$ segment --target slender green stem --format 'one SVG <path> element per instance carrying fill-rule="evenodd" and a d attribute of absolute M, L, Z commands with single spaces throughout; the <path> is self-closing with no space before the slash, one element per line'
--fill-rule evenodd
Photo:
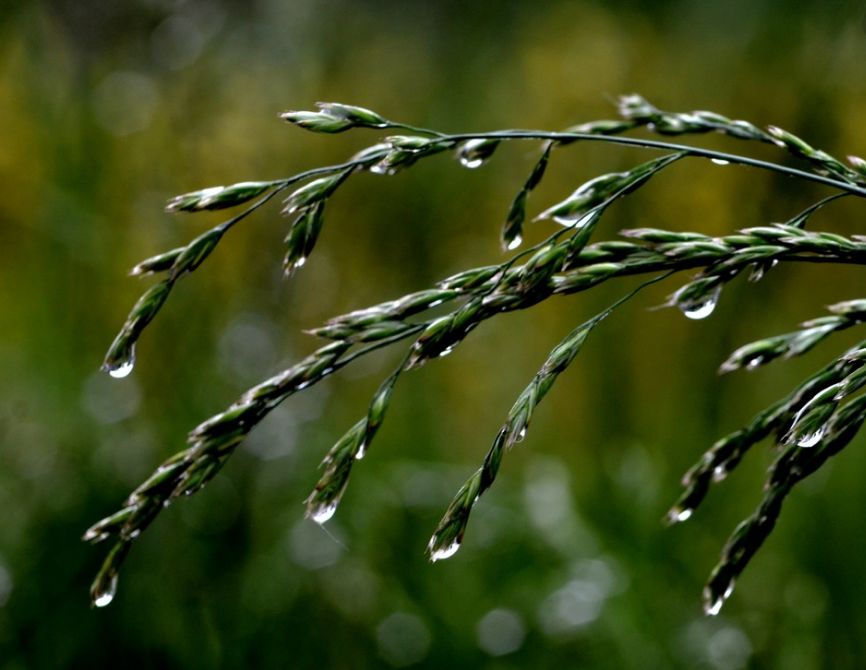
<path fill-rule="evenodd" d="M 398 129 L 417 134 L 424 135 L 428 135 L 439 138 L 441 137 L 445 137 L 446 135 L 438 131 L 434 130 L 393 121 L 389 121 L 385 128 L 394 129 Z"/>
<path fill-rule="evenodd" d="M 256 210 L 265 204 L 289 186 L 291 182 L 278 182 L 276 188 L 268 193 L 242 212 L 228 220 L 218 225 L 214 228 L 223 232 L 227 231 L 239 222 L 251 214 Z"/>
<path fill-rule="evenodd" d="M 791 219 L 790 221 L 801 221 L 805 222 L 810 216 L 828 204 L 838 199 L 852 195 L 850 192 L 842 192 L 838 193 L 832 194 L 816 202 L 805 209 Z"/>
<path fill-rule="evenodd" d="M 373 351 L 387 346 L 422 331 L 426 324 L 413 324 L 412 327 L 393 336 L 383 339 L 358 350 L 340 359 L 327 374 L 331 374 L 337 370 L 349 364 L 354 360 L 363 356 Z"/>
<path fill-rule="evenodd" d="M 618 299 L 602 312 L 590 319 L 588 323 L 596 324 L 609 316 L 609 315 L 623 304 L 631 299 L 638 293 L 649 286 L 664 280 L 675 274 L 678 270 L 672 269 L 653 278 L 646 280 Z"/>
<path fill-rule="evenodd" d="M 577 140 L 609 143 L 644 148 L 683 152 L 687 155 L 749 166 L 775 172 L 829 186 L 857 195 L 866 197 L 866 188 L 838 180 L 770 162 L 730 153 L 656 140 L 584 133 L 542 131 L 538 130 L 508 130 L 480 133 L 465 133 L 441 136 L 442 140 L 461 141 L 472 139 L 498 139 L 502 140 L 515 139 L 542 140 Z"/>
<path fill-rule="evenodd" d="M 508 140 L 515 139 L 538 140 L 574 140 L 609 143 L 620 145 L 680 152 L 687 156 L 713 159 L 779 173 L 836 188 L 851 194 L 866 197 L 866 188 L 831 178 L 775 163 L 736 154 L 658 140 L 586 133 L 560 132 L 533 130 L 510 130 L 475 133 L 445 134 L 427 129 L 396 123 L 388 126 L 422 134 L 433 135 L 438 139 L 457 142 L 473 139 L 493 139 Z M 376 162 L 387 154 L 386 149 L 362 158 L 328 166 L 307 170 L 287 178 L 271 181 L 280 190 L 294 183 L 313 177 L 332 173 L 349 168 L 364 166 Z"/>
<path fill-rule="evenodd" d="M 377 162 L 388 154 L 387 149 L 382 151 L 370 154 L 360 159 L 354 159 L 338 164 L 311 169 L 301 172 L 290 177 L 276 180 L 271 182 L 279 191 L 292 184 L 317 176 L 330 174 L 351 168 L 357 168 L 368 164 Z"/>

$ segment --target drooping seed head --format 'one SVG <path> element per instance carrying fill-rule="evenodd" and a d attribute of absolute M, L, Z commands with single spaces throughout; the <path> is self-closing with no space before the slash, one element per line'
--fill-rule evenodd
<path fill-rule="evenodd" d="M 283 262 L 284 274 L 289 277 L 297 270 L 302 267 L 313 250 L 322 227 L 324 219 L 324 201 L 319 201 L 302 209 L 299 215 L 292 223 L 285 240 L 287 250 Z"/>
<path fill-rule="evenodd" d="M 128 554 L 130 543 L 126 541 L 118 541 L 108 554 L 91 586 L 91 603 L 94 607 L 101 608 L 111 604 L 116 594 L 119 569 Z"/>
<path fill-rule="evenodd" d="M 170 270 L 177 259 L 184 251 L 187 247 L 180 247 L 146 259 L 142 261 L 132 268 L 129 274 L 132 276 L 144 276 Z"/>
<path fill-rule="evenodd" d="M 359 450 L 363 448 L 363 441 L 366 430 L 366 419 L 362 419 L 343 435 L 331 449 L 323 461 L 325 470 L 306 501 L 306 516 L 321 524 L 333 516 L 346 489 L 351 471 Z"/>
<path fill-rule="evenodd" d="M 316 105 L 322 113 L 336 119 L 342 119 L 350 122 L 355 126 L 359 127 L 378 128 L 383 128 L 388 126 L 388 121 L 374 111 L 358 106 L 332 102 L 317 102 Z"/>
<path fill-rule="evenodd" d="M 312 131 L 330 134 L 342 132 L 356 126 L 354 122 L 348 119 L 322 112 L 302 111 L 287 111 L 280 115 L 281 118 L 301 128 Z"/>
<path fill-rule="evenodd" d="M 173 280 L 182 274 L 194 271 L 210 254 L 216 247 L 226 231 L 221 227 L 216 227 L 204 233 L 188 244 L 178 256 L 171 268 L 171 276 Z"/>
<path fill-rule="evenodd" d="M 182 211 L 191 212 L 222 209 L 240 205 L 269 190 L 276 185 L 272 182 L 242 182 L 227 186 L 217 186 L 176 196 L 170 200 L 166 206 L 166 211 Z"/>
<path fill-rule="evenodd" d="M 339 173 L 315 179 L 298 188 L 285 199 L 284 214 L 292 214 L 306 207 L 327 199 L 339 187 L 349 174 L 351 170 L 344 170 Z"/>

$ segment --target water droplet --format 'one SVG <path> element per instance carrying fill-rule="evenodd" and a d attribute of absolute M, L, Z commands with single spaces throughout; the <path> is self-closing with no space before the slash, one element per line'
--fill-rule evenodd
<path fill-rule="evenodd" d="M 105 532 L 92 528 L 87 530 L 82 539 L 86 542 L 95 543 L 101 542 L 108 538 L 109 534 Z"/>
<path fill-rule="evenodd" d="M 475 169 L 483 165 L 492 154 L 495 147 L 499 142 L 491 144 L 489 140 L 481 138 L 477 138 L 468 140 L 462 144 L 459 150 L 458 160 L 463 167 L 470 169 Z"/>
<path fill-rule="evenodd" d="M 379 175 L 391 176 L 397 173 L 398 168 L 392 166 L 388 163 L 384 161 L 372 165 L 368 168 L 369 172 Z"/>
<path fill-rule="evenodd" d="M 516 235 L 512 240 L 508 242 L 506 246 L 507 250 L 511 251 L 517 249 L 522 243 L 523 239 L 521 235 Z"/>
<path fill-rule="evenodd" d="M 105 584 L 101 585 L 101 589 L 93 593 L 93 605 L 98 608 L 102 608 L 110 604 L 116 595 L 118 577 L 115 573 Z"/>
<path fill-rule="evenodd" d="M 704 299 L 698 302 L 693 302 L 680 305 L 680 309 L 687 318 L 695 320 L 699 320 L 708 317 L 714 310 L 717 304 L 722 287 L 717 287 L 713 292 Z"/>
<path fill-rule="evenodd" d="M 450 545 L 433 550 L 430 556 L 432 562 L 447 559 L 454 555 L 460 549 L 460 542 L 456 540 L 450 544 Z"/>
<path fill-rule="evenodd" d="M 407 362 L 407 369 L 414 369 L 419 368 L 424 366 L 427 360 L 425 356 L 419 352 L 420 347 L 413 346 L 414 351 L 410 356 Z"/>
<path fill-rule="evenodd" d="M 321 525 L 325 523 L 333 517 L 338 507 L 338 501 L 329 501 L 329 502 L 318 505 L 308 511 L 307 516 L 317 523 Z"/>
<path fill-rule="evenodd" d="M 705 606 L 705 613 L 710 616 L 715 616 L 719 614 L 724 603 L 724 598 L 718 597 L 713 601 Z"/>
<path fill-rule="evenodd" d="M 527 431 L 526 427 L 522 427 L 515 437 L 515 442 L 522 442 L 525 438 Z"/>
<path fill-rule="evenodd" d="M 475 169 L 479 167 L 484 164 L 484 159 L 475 157 L 461 156 L 459 159 L 460 164 L 464 167 L 471 169 Z"/>
<path fill-rule="evenodd" d="M 748 281 L 755 283 L 761 280 L 763 277 L 767 268 L 766 264 L 758 263 L 753 265 L 748 276 Z"/>
<path fill-rule="evenodd" d="M 800 409 L 794 417 L 791 428 L 783 441 L 787 444 L 796 444 L 797 446 L 809 448 L 816 445 L 823 438 L 826 428 L 826 424 L 821 425 L 811 432 L 806 432 L 798 429 L 798 425 L 804 417 L 808 415 L 816 405 L 826 402 L 827 397 L 833 392 L 836 387 L 842 386 L 842 382 L 826 388 L 817 394 L 804 405 Z"/>
<path fill-rule="evenodd" d="M 561 215 L 552 217 L 554 221 L 566 227 L 571 227 L 577 229 L 583 228 L 592 222 L 598 216 L 598 212 L 591 212 L 587 214 L 583 212 L 579 212 L 574 214 Z"/>
<path fill-rule="evenodd" d="M 748 277 L 749 281 L 754 283 L 760 281 L 768 270 L 773 268 L 779 263 L 778 259 L 772 259 L 770 262 L 763 261 L 753 264 Z"/>
<path fill-rule="evenodd" d="M 676 506 L 670 510 L 667 515 L 667 521 L 671 524 L 680 523 L 689 519 L 693 514 L 694 510 L 690 508 L 685 508 Z"/>
<path fill-rule="evenodd" d="M 746 365 L 746 370 L 754 370 L 761 366 L 763 362 L 763 356 L 758 356 L 751 359 Z"/>
<path fill-rule="evenodd" d="M 807 448 L 815 446 L 822 438 L 825 432 L 825 426 L 822 426 L 818 429 L 811 433 L 804 434 L 799 436 L 796 443 L 800 447 Z"/>
<path fill-rule="evenodd" d="M 367 446 L 366 442 L 362 442 L 359 446 L 356 452 L 355 457 L 356 460 L 362 460 L 366 454 Z"/>
<path fill-rule="evenodd" d="M 109 368 L 108 372 L 111 377 L 119 379 L 127 377 L 133 370 L 135 363 L 135 359 L 134 348 L 131 352 L 130 357 L 125 361 L 120 362 Z"/>
<path fill-rule="evenodd" d="M 734 582 L 731 581 L 723 593 L 710 600 L 708 599 L 705 603 L 704 612 L 710 616 L 715 616 L 719 614 L 725 602 L 731 595 L 734 589 Z"/>
<path fill-rule="evenodd" d="M 298 269 L 304 266 L 307 260 L 307 256 L 300 256 L 294 261 L 292 270 L 293 269 Z"/>
<path fill-rule="evenodd" d="M 711 162 L 717 165 L 725 166 L 730 164 L 730 161 L 718 158 L 713 158 L 712 157 Z"/>
<path fill-rule="evenodd" d="M 438 355 L 439 359 L 447 356 L 451 353 L 452 353 L 455 347 L 455 345 L 451 345 L 442 350 Z"/>
<path fill-rule="evenodd" d="M 726 469 L 724 465 L 719 465 L 714 468 L 712 478 L 714 482 L 720 482 L 724 480 L 728 474 Z"/>

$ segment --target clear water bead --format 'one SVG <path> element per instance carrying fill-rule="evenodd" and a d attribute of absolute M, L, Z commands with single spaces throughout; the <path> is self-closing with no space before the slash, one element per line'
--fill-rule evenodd
<path fill-rule="evenodd" d="M 597 212 L 592 211 L 588 214 L 581 212 L 574 214 L 570 214 L 553 216 L 553 220 L 563 226 L 578 229 L 583 228 L 592 222 L 597 216 Z"/>
<path fill-rule="evenodd" d="M 484 164 L 484 160 L 480 158 L 472 158 L 465 156 L 461 156 L 459 159 L 460 164 L 464 167 L 471 169 L 475 169 Z"/>
<path fill-rule="evenodd" d="M 460 164 L 464 167 L 470 169 L 475 169 L 481 167 L 491 155 L 493 151 L 486 151 L 476 152 L 480 148 L 489 143 L 487 139 L 479 138 L 467 140 L 462 146 L 458 158 Z"/>
<path fill-rule="evenodd" d="M 104 587 L 101 590 L 93 594 L 93 605 L 98 608 L 102 608 L 110 604 L 116 595 L 117 583 L 117 576 L 115 573 Z"/>
<path fill-rule="evenodd" d="M 718 302 L 719 296 L 721 291 L 721 287 L 719 287 L 709 295 L 702 301 L 685 304 L 681 305 L 680 308 L 684 315 L 689 319 L 698 320 L 708 317 L 714 310 Z"/>
<path fill-rule="evenodd" d="M 108 372 L 111 377 L 119 379 L 127 377 L 132 371 L 134 367 L 134 359 L 130 359 L 115 366 L 109 369 Z"/>
<path fill-rule="evenodd" d="M 431 552 L 431 561 L 434 562 L 441 560 L 447 559 L 454 555 L 460 549 L 460 542 L 455 540 L 450 545 L 436 549 Z"/>
<path fill-rule="evenodd" d="M 694 510 L 690 508 L 673 507 L 668 513 L 667 518 L 668 522 L 672 524 L 687 521 L 693 514 Z"/>
<path fill-rule="evenodd" d="M 705 318 L 711 314 L 715 308 L 715 301 L 709 300 L 696 306 L 692 306 L 683 310 L 683 314 L 688 318 L 695 320 L 699 320 Z"/>
<path fill-rule="evenodd" d="M 759 356 L 750 360 L 746 365 L 746 369 L 751 371 L 756 369 L 762 365 L 763 361 L 763 357 Z"/>
<path fill-rule="evenodd" d="M 362 460 L 366 454 L 367 446 L 366 442 L 362 442 L 359 446 L 355 454 L 355 460 Z"/>
<path fill-rule="evenodd" d="M 711 600 L 707 600 L 704 607 L 705 614 L 711 616 L 715 616 L 719 614 L 726 600 L 732 595 L 734 588 L 734 582 L 731 581 L 723 593 Z"/>
<path fill-rule="evenodd" d="M 719 614 L 724 603 L 724 599 L 722 597 L 718 597 L 713 601 L 705 606 L 705 613 L 710 616 L 715 616 Z"/>
<path fill-rule="evenodd" d="M 321 504 L 312 509 L 307 515 L 315 522 L 321 525 L 325 523 L 333 517 L 337 509 L 338 505 L 338 501 L 331 501 L 325 504 Z"/>
<path fill-rule="evenodd" d="M 797 446 L 807 448 L 815 446 L 823 438 L 825 431 L 824 425 L 817 430 L 811 433 L 808 433 L 800 436 L 797 441 Z"/>

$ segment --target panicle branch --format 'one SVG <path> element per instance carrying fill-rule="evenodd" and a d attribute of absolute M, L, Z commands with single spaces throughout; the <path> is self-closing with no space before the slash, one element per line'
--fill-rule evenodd
<path fill-rule="evenodd" d="M 91 588 L 91 603 L 102 608 L 115 597 L 119 569 L 133 543 L 171 501 L 197 492 L 215 476 L 248 435 L 275 406 L 371 352 L 408 340 L 400 364 L 377 388 L 364 415 L 327 451 L 319 479 L 306 501 L 306 516 L 322 524 L 335 514 L 355 463 L 365 456 L 389 409 L 398 379 L 406 372 L 450 353 L 481 324 L 505 312 L 527 309 L 554 296 L 578 293 L 615 278 L 656 274 L 604 311 L 574 329 L 552 351 L 514 403 L 481 464 L 457 492 L 426 548 L 432 561 L 448 558 L 460 548 L 472 509 L 495 480 L 505 453 L 524 437 L 540 402 L 570 365 L 595 327 L 638 290 L 680 271 L 694 272 L 666 301 L 694 320 L 711 316 L 725 286 L 744 272 L 755 282 L 781 262 L 866 264 L 866 237 L 805 230 L 811 216 L 840 197 L 866 197 L 866 159 L 848 155 L 847 164 L 788 131 L 706 111 L 667 112 L 636 95 L 626 95 L 619 102 L 620 119 L 591 121 L 559 131 L 521 130 L 450 134 L 391 120 L 367 108 L 335 102 L 318 103 L 315 111 L 287 111 L 280 116 L 292 125 L 325 135 L 360 129 L 383 132 L 383 137 L 340 164 L 319 167 L 273 181 L 247 181 L 184 193 L 168 201 L 169 212 L 201 212 L 245 206 L 241 212 L 183 245 L 141 261 L 130 274 L 160 278 L 136 302 L 106 355 L 103 368 L 117 378 L 132 372 L 137 341 L 165 304 L 176 282 L 195 271 L 212 253 L 230 229 L 281 193 L 287 193 L 281 213 L 291 218 L 283 247 L 283 268 L 288 278 L 305 265 L 323 230 L 327 203 L 351 175 L 393 175 L 433 156 L 450 154 L 465 169 L 484 166 L 509 142 L 537 141 L 541 153 L 505 213 L 499 241 L 508 253 L 521 247 L 527 221 L 558 224 L 545 240 L 516 253 L 502 263 L 467 269 L 422 290 L 335 317 L 309 333 L 330 341 L 293 366 L 245 391 L 233 404 L 190 431 L 185 448 L 166 459 L 114 512 L 89 528 L 83 538 L 90 543 L 114 540 Z M 732 534 L 704 590 L 705 612 L 717 614 L 735 581 L 775 526 L 783 503 L 795 485 L 852 442 L 866 415 L 866 340 L 807 378 L 784 398 L 755 416 L 748 424 L 716 442 L 683 477 L 684 492 L 665 518 L 673 524 L 690 518 L 711 487 L 732 472 L 752 446 L 772 435 L 781 451 L 770 470 L 761 505 Z M 782 223 L 751 226 L 720 236 L 646 228 L 622 231 L 619 239 L 594 240 L 604 213 L 618 201 L 646 186 L 656 175 L 686 159 L 710 160 L 773 172 L 833 189 L 831 193 Z M 531 218 L 527 213 L 530 197 L 552 166 L 555 152 L 585 142 L 613 143 L 662 154 L 625 170 L 596 176 Z M 791 332 L 760 339 L 740 347 L 723 362 L 720 371 L 753 370 L 770 362 L 806 354 L 832 334 L 866 322 L 866 300 L 856 299 L 831 305 L 827 315 L 807 321 Z M 640 129 L 668 137 L 719 133 L 731 138 L 776 145 L 803 163 L 804 169 L 681 143 L 625 135 Z"/>

